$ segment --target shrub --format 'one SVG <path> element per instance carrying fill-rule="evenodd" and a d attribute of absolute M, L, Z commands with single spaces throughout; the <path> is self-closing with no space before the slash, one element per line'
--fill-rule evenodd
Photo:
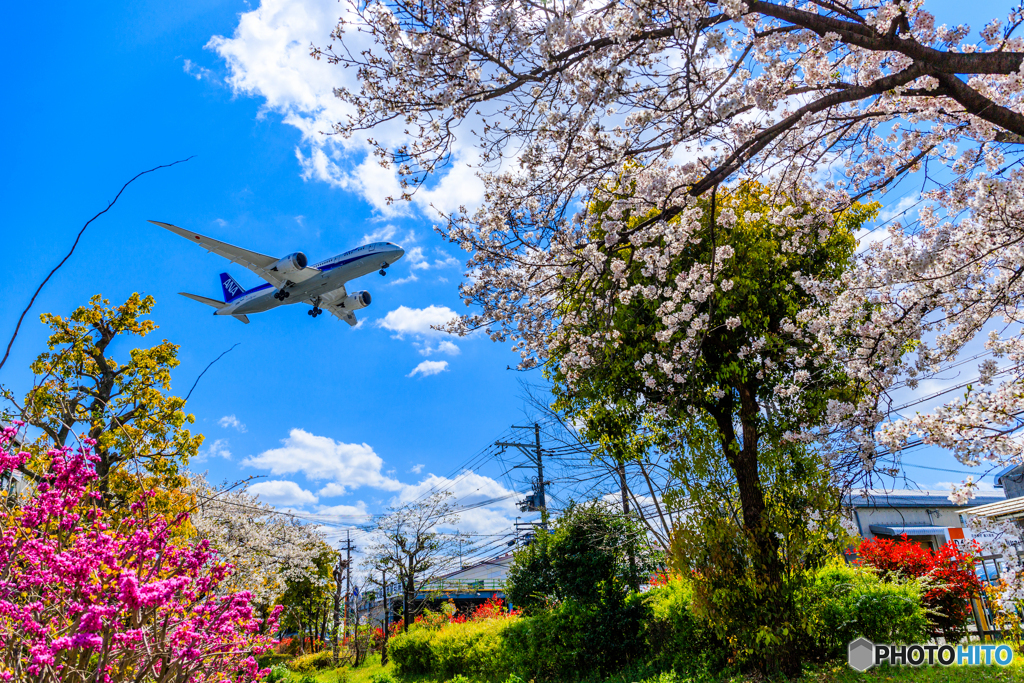
<path fill-rule="evenodd" d="M 395 672 L 401 675 L 408 674 L 427 674 L 433 672 L 436 664 L 430 643 L 434 630 L 426 628 L 410 628 L 408 632 L 400 633 L 389 639 L 388 646 L 388 656 L 395 666 Z"/>
<path fill-rule="evenodd" d="M 915 581 L 881 581 L 874 570 L 849 567 L 837 562 L 819 570 L 798 598 L 808 619 L 809 635 L 819 657 L 830 658 L 842 656 L 849 642 L 863 636 L 875 642 L 892 643 L 911 643 L 926 639 L 929 626 L 922 600 L 920 585 Z"/>
<path fill-rule="evenodd" d="M 460 674 L 459 674 L 446 681 L 446 683 L 471 683 L 470 679 Z"/>
<path fill-rule="evenodd" d="M 643 628 L 643 638 L 654 663 L 665 669 L 671 669 L 681 672 L 717 672 L 727 667 L 729 650 L 705 621 L 694 614 L 692 606 L 693 594 L 692 585 L 680 578 L 672 578 L 638 598 L 644 602 L 646 615 Z"/>
<path fill-rule="evenodd" d="M 318 652 L 300 656 L 288 662 L 288 667 L 293 671 L 300 673 L 310 673 L 331 667 L 334 663 L 331 649 L 325 649 Z"/>
<path fill-rule="evenodd" d="M 884 578 L 900 577 L 905 578 L 924 578 L 927 583 L 923 601 L 937 632 L 942 634 L 947 640 L 958 641 L 965 635 L 967 618 L 971 615 L 967 600 L 981 591 L 981 583 L 974 571 L 974 553 L 963 551 L 952 543 L 946 543 L 937 552 L 914 543 L 905 534 L 896 539 L 877 538 L 864 540 L 858 550 L 862 563 L 877 568 Z"/>
<path fill-rule="evenodd" d="M 382 671 L 373 674 L 370 678 L 370 683 L 397 683 L 397 681 L 391 673 L 387 671 Z"/>
<path fill-rule="evenodd" d="M 479 678 L 498 678 L 507 674 L 509 669 L 503 646 L 502 632 L 516 619 L 492 619 L 481 621 L 452 623 L 437 629 L 422 628 L 398 635 L 389 642 L 388 652 L 398 674 L 429 674 L 445 678 L 461 675 L 467 675 Z"/>
<path fill-rule="evenodd" d="M 281 664 L 274 665 L 265 679 L 266 683 L 281 683 L 288 679 L 288 671 L 287 667 Z"/>
<path fill-rule="evenodd" d="M 483 621 L 452 624 L 436 632 L 433 636 L 431 646 L 436 664 L 435 674 L 445 678 L 460 675 L 467 675 L 477 678 L 500 678 L 510 671 L 505 651 L 503 647 L 503 631 L 516 620 L 502 619 L 492 619 Z"/>
<path fill-rule="evenodd" d="M 511 623 L 503 633 L 504 647 L 508 661 L 513 671 L 527 679 L 541 683 L 549 681 L 571 681 L 592 675 L 606 675 L 628 664 L 643 653 L 640 629 L 644 608 L 640 600 L 619 601 L 619 605 L 583 604 L 570 599 L 556 606 Z"/>

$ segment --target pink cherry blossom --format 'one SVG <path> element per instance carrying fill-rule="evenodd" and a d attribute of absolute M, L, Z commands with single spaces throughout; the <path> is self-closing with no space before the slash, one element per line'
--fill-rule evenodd
<path fill-rule="evenodd" d="M 130 517 L 110 525 L 88 486 L 96 477 L 88 447 L 78 450 L 65 449 L 49 451 L 50 468 L 46 475 L 23 495 L 7 497 L 0 511 L 0 679 L 32 682 L 112 681 L 232 681 L 238 683 L 260 680 L 267 673 L 258 669 L 254 656 L 271 650 L 278 609 L 265 622 L 256 617 L 247 592 L 228 592 L 220 588 L 233 569 L 219 560 L 206 541 L 186 545 L 172 540 L 172 533 L 187 519 L 184 515 L 169 523 L 159 515 L 146 513 L 145 500 L 132 506 Z M 14 427 L 0 433 L 0 474 L 8 474 L 28 459 L 28 453 L 9 453 Z"/>

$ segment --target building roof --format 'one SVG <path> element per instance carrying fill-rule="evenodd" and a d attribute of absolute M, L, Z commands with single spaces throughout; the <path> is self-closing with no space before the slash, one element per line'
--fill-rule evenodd
<path fill-rule="evenodd" d="M 859 508 L 912 508 L 916 507 L 939 508 L 964 508 L 1000 502 L 1005 500 L 1003 495 L 980 495 L 971 500 L 968 505 L 958 505 L 949 500 L 949 491 L 921 490 L 892 490 L 872 489 L 865 491 L 861 491 L 847 497 L 847 504 Z"/>
<path fill-rule="evenodd" d="M 1002 478 L 1011 473 L 1015 470 L 1021 467 L 1021 464 L 1017 464 L 1012 464 L 1006 467 L 994 475 L 994 486 L 997 488 L 1003 488 Z"/>
<path fill-rule="evenodd" d="M 868 529 L 875 535 L 892 536 L 899 536 L 905 534 L 908 536 L 941 536 L 947 533 L 947 527 L 931 526 L 895 526 L 871 524 Z"/>
<path fill-rule="evenodd" d="M 973 516 L 980 516 L 992 519 L 1009 519 L 1024 516 L 1024 497 L 1016 497 L 1008 499 L 1002 499 L 983 505 L 977 507 L 973 507 L 969 510 L 969 514 Z"/>
<path fill-rule="evenodd" d="M 461 568 L 440 576 L 439 579 L 451 579 L 466 571 L 486 565 L 497 566 L 505 566 L 509 564 L 513 556 L 512 551 L 499 556 L 490 558 L 473 564 L 462 566 Z"/>

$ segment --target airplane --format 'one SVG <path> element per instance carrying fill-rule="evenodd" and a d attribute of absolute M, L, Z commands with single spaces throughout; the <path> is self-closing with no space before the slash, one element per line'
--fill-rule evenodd
<path fill-rule="evenodd" d="M 248 315 L 295 303 L 312 304 L 312 309 L 306 313 L 315 318 L 326 310 L 353 327 L 357 324 L 354 312 L 371 304 L 371 297 L 368 291 L 347 292 L 345 283 L 379 269 L 380 276 L 386 275 L 386 269 L 404 255 L 404 249 L 388 241 L 366 244 L 310 266 L 304 252 L 295 252 L 280 259 L 250 251 L 165 223 L 151 220 L 150 222 L 185 238 L 209 251 L 247 268 L 266 280 L 265 284 L 246 290 L 225 272 L 220 275 L 224 298 L 223 302 L 191 293 L 179 292 L 183 296 L 215 308 L 214 315 L 228 315 L 248 325 Z"/>

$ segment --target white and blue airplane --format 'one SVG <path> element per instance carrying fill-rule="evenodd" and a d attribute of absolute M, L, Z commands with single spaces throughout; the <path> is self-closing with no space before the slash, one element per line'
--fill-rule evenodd
<path fill-rule="evenodd" d="M 347 292 L 345 283 L 378 269 L 381 276 L 386 275 L 386 269 L 405 254 L 402 248 L 390 242 L 380 242 L 364 245 L 310 266 L 305 253 L 297 252 L 277 258 L 246 250 L 163 222 L 148 221 L 198 244 L 209 251 L 247 268 L 265 280 L 265 284 L 246 290 L 225 272 L 220 275 L 224 298 L 223 302 L 191 293 L 179 292 L 183 296 L 215 308 L 214 315 L 229 315 L 245 323 L 249 322 L 248 315 L 295 303 L 305 303 L 313 306 L 308 314 L 315 318 L 325 310 L 354 327 L 357 323 L 354 312 L 371 304 L 371 295 L 366 291 Z"/>

